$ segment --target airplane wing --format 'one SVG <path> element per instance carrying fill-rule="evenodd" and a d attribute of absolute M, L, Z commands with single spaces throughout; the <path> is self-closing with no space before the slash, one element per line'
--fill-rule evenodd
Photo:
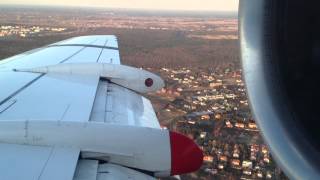
<path fill-rule="evenodd" d="M 160 77 L 144 70 L 123 65 L 120 62 L 117 37 L 110 35 L 76 37 L 5 59 L 0 62 L 0 137 L 0 179 L 22 179 L 31 180 L 38 179 L 85 180 L 124 179 L 150 179 L 190 172 L 199 168 L 202 163 L 202 153 L 193 141 L 177 133 L 161 129 L 153 108 L 149 100 L 139 94 L 154 91 L 164 86 Z"/>

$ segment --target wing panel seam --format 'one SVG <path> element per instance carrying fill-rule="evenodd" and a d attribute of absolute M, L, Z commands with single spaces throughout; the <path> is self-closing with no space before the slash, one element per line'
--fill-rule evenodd
<path fill-rule="evenodd" d="M 118 48 L 107 46 L 94 45 L 86 44 L 63 44 L 59 45 L 50 45 L 46 47 L 58 47 L 71 46 L 75 46 L 88 47 L 97 48 L 110 49 L 115 50 L 119 50 Z"/>
<path fill-rule="evenodd" d="M 103 52 L 104 48 L 101 48 L 100 54 L 99 55 L 96 61 L 97 62 L 99 62 L 101 56 Z M 105 47 L 106 45 L 108 41 L 108 40 L 107 38 L 104 44 Z"/>
<path fill-rule="evenodd" d="M 41 172 L 38 177 L 38 180 L 40 180 L 41 177 L 50 159 L 53 153 L 54 149 L 54 147 L 51 147 L 50 155 L 48 157 L 45 163 L 45 164 L 42 169 Z"/>

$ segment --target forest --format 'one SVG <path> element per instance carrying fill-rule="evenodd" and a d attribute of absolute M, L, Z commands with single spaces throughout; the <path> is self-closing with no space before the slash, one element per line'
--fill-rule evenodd
<path fill-rule="evenodd" d="M 212 67 L 216 68 L 228 66 L 239 66 L 239 45 L 237 39 L 206 39 L 196 38 L 188 36 L 191 32 L 175 31 L 152 30 L 144 29 L 124 29 L 102 28 L 96 28 L 94 29 L 87 29 L 85 31 L 69 34 L 53 34 L 49 36 L 27 37 L 29 38 L 10 37 L 0 38 L 0 59 L 2 59 L 36 48 L 43 46 L 75 36 L 101 34 L 112 34 L 117 35 L 118 39 L 121 59 L 122 63 L 132 65 L 138 67 L 153 67 L 151 68 L 164 67 L 178 68 L 181 67 Z"/>

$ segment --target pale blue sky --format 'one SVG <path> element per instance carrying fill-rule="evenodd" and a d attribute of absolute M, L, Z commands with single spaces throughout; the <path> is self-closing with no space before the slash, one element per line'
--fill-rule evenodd
<path fill-rule="evenodd" d="M 238 0 L 0 0 L 0 4 L 13 4 L 32 5 L 36 4 L 37 5 L 52 5 L 75 6 L 102 7 L 119 8 L 128 8 L 151 9 L 176 10 L 206 10 L 229 11 L 236 11 L 238 7 Z"/>

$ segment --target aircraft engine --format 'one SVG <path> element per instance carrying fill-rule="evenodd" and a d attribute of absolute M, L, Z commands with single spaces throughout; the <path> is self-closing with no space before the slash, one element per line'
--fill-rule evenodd
<path fill-rule="evenodd" d="M 249 98 L 252 110 L 261 130 L 265 140 L 269 146 L 274 158 L 288 176 L 293 179 L 316 179 L 320 177 L 320 75 L 320 1 L 282 0 L 240 0 L 239 19 L 239 23 L 242 64 Z"/>

